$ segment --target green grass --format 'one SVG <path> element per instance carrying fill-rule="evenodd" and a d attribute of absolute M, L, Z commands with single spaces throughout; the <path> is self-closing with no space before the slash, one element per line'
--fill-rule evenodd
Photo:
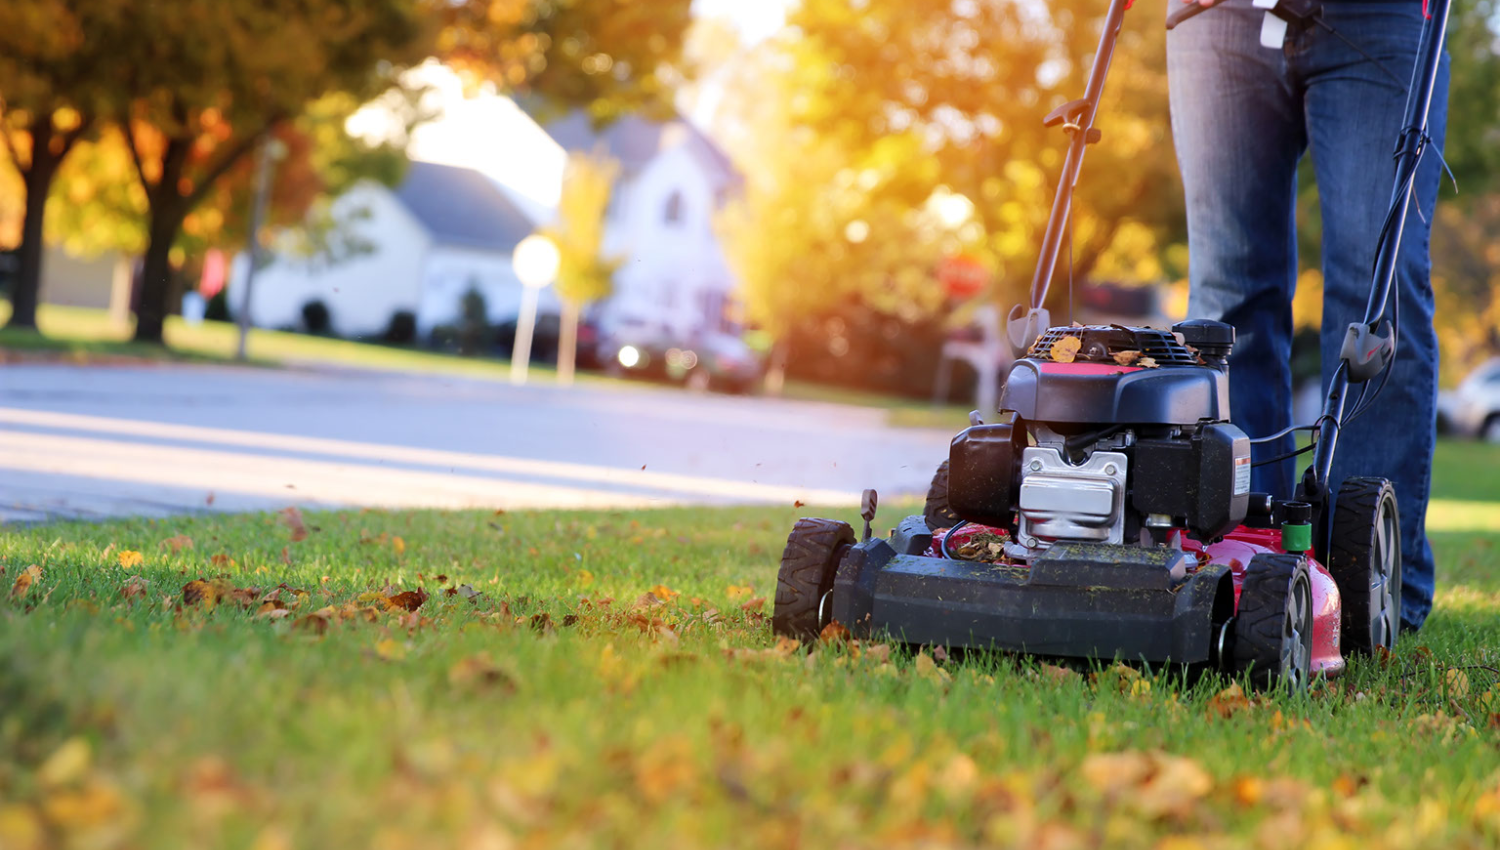
<path fill-rule="evenodd" d="M 1439 602 L 1426 630 L 1381 664 L 1357 659 L 1347 675 L 1301 696 L 1276 695 L 1237 709 L 1212 678 L 1194 686 L 1110 669 L 1085 678 L 1009 658 L 973 657 L 939 667 L 900 648 L 820 646 L 814 653 L 778 652 L 767 622 L 778 554 L 796 508 L 619 512 L 345 512 L 308 514 L 302 541 L 274 514 L 50 525 L 0 532 L 1 591 L 33 564 L 43 578 L 0 607 L 0 847 L 883 847 L 900 846 L 1129 847 L 1491 847 L 1500 835 L 1500 694 L 1492 668 L 1500 668 L 1500 532 L 1453 528 L 1434 535 L 1441 562 Z M 1500 512 L 1500 457 L 1469 444 L 1444 444 L 1437 468 L 1438 497 Z M 305 590 L 287 616 L 271 619 L 231 602 L 184 604 L 185 583 L 219 576 L 226 587 Z M 415 613 L 384 611 L 383 596 L 423 586 L 432 595 Z M 122 595 L 134 575 L 149 583 L 140 596 Z M 483 595 L 474 601 L 441 589 L 467 585 Z M 637 608 L 653 588 L 670 602 Z M 881 524 L 915 505 L 886 506 Z"/>

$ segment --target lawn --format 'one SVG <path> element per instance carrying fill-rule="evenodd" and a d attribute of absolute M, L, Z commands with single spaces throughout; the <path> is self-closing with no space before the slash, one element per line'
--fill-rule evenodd
<path fill-rule="evenodd" d="M 1493 847 L 1500 838 L 1500 701 L 1493 669 L 1500 666 L 1500 527 L 1500 449 L 1444 443 L 1437 466 L 1441 596 L 1426 630 L 1380 662 L 1356 661 L 1347 675 L 1300 696 L 1244 697 L 1216 678 L 1187 687 L 1169 677 L 1109 666 L 1084 674 L 998 656 L 945 661 L 931 649 L 826 643 L 808 653 L 773 639 L 768 622 L 778 552 L 799 508 L 691 509 L 617 513 L 343 512 L 48 525 L 0 532 L 0 847 L 278 848 L 787 847 Z M 879 524 L 891 525 L 904 506 L 886 506 Z"/>

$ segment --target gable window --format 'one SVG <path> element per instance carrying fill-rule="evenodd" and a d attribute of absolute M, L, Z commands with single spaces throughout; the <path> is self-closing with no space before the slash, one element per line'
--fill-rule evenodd
<path fill-rule="evenodd" d="M 683 201 L 680 191 L 674 191 L 669 197 L 665 205 L 664 220 L 667 224 L 677 224 L 682 220 L 683 214 Z"/>

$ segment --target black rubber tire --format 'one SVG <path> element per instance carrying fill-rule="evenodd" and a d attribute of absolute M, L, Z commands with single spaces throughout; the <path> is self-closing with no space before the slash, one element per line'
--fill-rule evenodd
<path fill-rule="evenodd" d="M 1247 674 L 1252 685 L 1260 691 L 1283 687 L 1293 691 L 1305 690 L 1310 676 L 1312 625 L 1312 601 L 1310 579 L 1305 562 L 1297 555 L 1264 553 L 1254 556 L 1246 570 L 1234 624 L 1233 674 Z"/>
<path fill-rule="evenodd" d="M 930 529 L 950 528 L 960 522 L 961 518 L 954 513 L 949 503 L 948 495 L 949 487 L 949 460 L 944 460 L 935 471 L 928 490 L 924 510 L 924 517 Z"/>
<path fill-rule="evenodd" d="M 824 595 L 831 591 L 838 564 L 847 550 L 855 541 L 854 532 L 848 523 L 826 519 L 805 518 L 798 520 L 789 536 L 781 559 L 772 622 L 774 633 L 803 640 L 816 638 L 825 624 L 820 622 L 819 606 Z"/>
<path fill-rule="evenodd" d="M 1345 480 L 1340 487 L 1332 518 L 1327 567 L 1338 585 L 1342 601 L 1341 620 L 1341 644 L 1343 651 L 1369 655 L 1379 647 L 1391 650 L 1399 633 L 1401 617 L 1402 567 L 1399 517 L 1394 487 L 1387 479 L 1372 477 L 1354 477 Z"/>

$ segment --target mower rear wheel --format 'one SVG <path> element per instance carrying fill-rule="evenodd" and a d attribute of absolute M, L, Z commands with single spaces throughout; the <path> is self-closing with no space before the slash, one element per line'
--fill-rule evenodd
<path fill-rule="evenodd" d="M 1264 553 L 1255 556 L 1246 569 L 1234 623 L 1233 672 L 1237 675 L 1248 673 L 1252 685 L 1263 691 L 1283 686 L 1292 691 L 1304 691 L 1309 681 L 1313 622 L 1311 583 L 1306 563 L 1297 555 Z"/>
<path fill-rule="evenodd" d="M 1389 650 L 1393 647 L 1400 628 L 1402 581 L 1402 561 L 1397 503 L 1393 485 L 1387 479 L 1372 477 L 1353 477 L 1345 480 L 1340 487 L 1332 518 L 1330 548 L 1326 565 L 1337 583 L 1342 601 L 1341 630 L 1342 645 L 1345 650 L 1369 655 L 1379 647 Z"/>
<path fill-rule="evenodd" d="M 948 496 L 949 486 L 949 461 L 945 460 L 938 467 L 931 481 L 927 495 L 924 510 L 924 516 L 930 529 L 951 528 L 962 520 L 951 509 Z"/>
<path fill-rule="evenodd" d="M 855 541 L 854 532 L 848 523 L 826 519 L 805 518 L 798 520 L 789 536 L 780 564 L 772 623 L 775 634 L 806 640 L 817 637 L 826 623 L 822 622 L 820 607 L 825 594 L 831 592 L 837 567 L 844 554 Z"/>

